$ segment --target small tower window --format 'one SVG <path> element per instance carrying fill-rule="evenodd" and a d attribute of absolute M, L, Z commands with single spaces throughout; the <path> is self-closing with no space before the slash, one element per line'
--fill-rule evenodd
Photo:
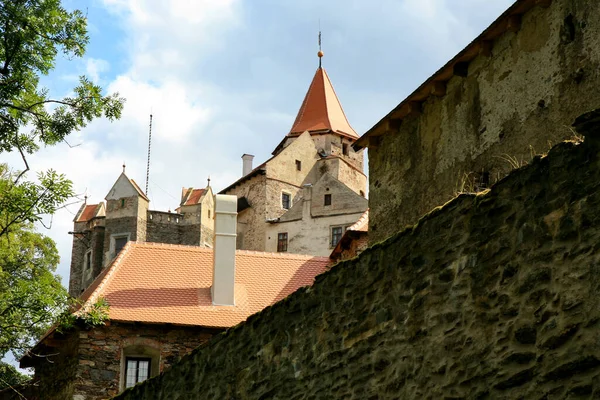
<path fill-rule="evenodd" d="M 125 206 L 125 200 L 123 197 L 121 200 L 121 207 L 124 208 Z"/>
<path fill-rule="evenodd" d="M 342 149 L 343 155 L 346 155 L 346 157 L 349 153 L 349 148 L 347 143 L 343 143 L 342 145 Z"/>
<path fill-rule="evenodd" d="M 277 252 L 287 252 L 288 238 L 288 234 L 289 233 L 286 232 L 282 233 L 278 233 Z"/>
<path fill-rule="evenodd" d="M 208 213 L 208 218 L 211 218 L 211 211 L 209 208 Z"/>
<path fill-rule="evenodd" d="M 287 210 L 288 209 L 290 208 L 291 198 L 290 194 L 286 193 L 282 193 L 282 208 Z"/>
<path fill-rule="evenodd" d="M 297 171 L 301 171 L 301 162 L 300 160 L 296 160 L 295 162 Z"/>
<path fill-rule="evenodd" d="M 324 197 L 324 206 L 328 206 L 331 205 L 332 201 L 332 199 L 331 194 L 325 194 Z"/>

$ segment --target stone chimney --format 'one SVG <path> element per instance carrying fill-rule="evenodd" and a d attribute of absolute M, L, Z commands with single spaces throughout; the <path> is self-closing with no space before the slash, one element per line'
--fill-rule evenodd
<path fill-rule="evenodd" d="M 211 289 L 212 301 L 214 305 L 235 305 L 234 297 L 235 293 L 234 289 L 235 281 L 235 262 L 237 215 L 237 196 L 231 195 L 222 195 L 218 194 L 214 196 L 214 215 L 215 219 L 214 228 L 213 267 L 213 284 Z"/>
<path fill-rule="evenodd" d="M 302 202 L 303 200 L 302 219 L 305 220 L 310 220 L 311 216 L 312 191 L 312 184 L 305 184 L 304 186 L 303 184 Z"/>
<path fill-rule="evenodd" d="M 242 176 L 245 176 L 251 172 L 253 168 L 252 167 L 254 155 L 247 154 L 243 154 L 245 155 L 242 155 L 243 165 L 243 172 Z"/>

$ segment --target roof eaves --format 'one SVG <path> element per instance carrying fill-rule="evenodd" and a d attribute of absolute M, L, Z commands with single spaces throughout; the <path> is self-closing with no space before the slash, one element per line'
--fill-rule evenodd
<path fill-rule="evenodd" d="M 140 196 L 144 198 L 145 200 L 150 201 L 148 197 L 146 195 L 141 189 L 138 185 L 133 179 L 129 179 L 129 180 L 132 184 Z"/>
<path fill-rule="evenodd" d="M 224 189 L 223 189 L 218 193 L 220 194 L 224 194 L 228 191 L 245 182 L 253 177 L 260 175 L 266 175 L 266 163 L 272 159 L 274 157 L 272 157 L 264 163 L 260 165 L 246 175 L 242 177 Z"/>
<path fill-rule="evenodd" d="M 478 56 L 482 50 L 486 48 L 486 44 L 500 36 L 510 29 L 514 28 L 517 22 L 510 22 L 517 18 L 537 5 L 544 7 L 548 7 L 552 2 L 552 0 L 516 0 L 514 4 L 511 6 L 486 29 L 453 58 L 431 76 L 414 91 L 364 134 L 352 145 L 356 152 L 361 149 L 369 146 L 369 137 L 380 136 L 387 132 L 386 123 L 389 120 L 400 120 L 408 115 L 431 95 L 434 90 L 436 83 L 443 82 L 447 82 L 454 74 L 454 68 L 457 63 L 468 63 Z"/>

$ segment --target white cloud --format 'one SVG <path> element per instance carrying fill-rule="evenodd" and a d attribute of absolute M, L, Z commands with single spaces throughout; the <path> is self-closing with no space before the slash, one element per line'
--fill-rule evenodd
<path fill-rule="evenodd" d="M 321 16 L 324 36 L 325 63 L 351 123 L 361 133 L 458 51 L 507 6 L 511 0 L 497 0 L 492 11 L 488 0 L 466 0 L 459 5 L 449 0 L 383 0 L 377 3 L 362 1 L 308 1 L 296 2 L 218 0 L 101 0 L 125 34 L 114 46 L 125 50 L 123 59 L 113 60 L 110 48 L 102 55 L 84 60 L 85 71 L 93 79 L 102 83 L 108 93 L 117 91 L 127 99 L 121 120 L 111 124 L 104 120 L 95 121 L 80 133 L 69 138 L 70 144 L 82 144 L 72 149 L 62 145 L 42 150 L 32 159 L 37 170 L 51 167 L 66 173 L 74 181 L 76 192 L 88 191 L 90 203 L 101 201 L 120 173 L 123 162 L 127 163 L 127 174 L 145 187 L 149 112 L 154 115 L 149 195 L 152 209 L 175 209 L 182 186 L 203 187 L 209 174 L 215 189 L 221 189 L 238 178 L 241 172 L 241 153 L 255 153 L 257 163 L 264 161 L 290 127 L 316 67 L 316 22 Z M 59 270 L 67 278 L 70 254 L 72 219 L 77 206 L 56 215 L 51 233 L 58 243 L 63 259 Z M 483 24 L 479 13 L 475 25 L 469 19 L 476 11 L 489 19 Z M 114 74 L 111 82 L 103 82 L 110 68 Z"/>
<path fill-rule="evenodd" d="M 100 79 L 100 74 L 106 72 L 110 69 L 110 65 L 106 60 L 93 58 L 87 58 L 86 63 L 86 69 L 85 67 L 86 75 L 95 83 L 99 83 Z"/>

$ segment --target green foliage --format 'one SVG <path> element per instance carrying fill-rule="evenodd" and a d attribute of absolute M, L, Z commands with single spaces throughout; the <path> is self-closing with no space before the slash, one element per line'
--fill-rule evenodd
<path fill-rule="evenodd" d="M 12 230 L 21 230 L 21 223 L 29 223 L 39 221 L 43 214 L 51 214 L 72 195 L 72 183 L 63 175 L 52 170 L 38 174 L 38 183 L 26 181 L 16 182 L 16 175 L 10 173 L 6 164 L 0 164 L 0 238 Z"/>
<path fill-rule="evenodd" d="M 61 284 L 58 276 L 54 274 L 59 258 L 55 243 L 50 239 L 35 231 L 32 223 L 13 224 L 13 229 L 0 237 L 0 357 L 11 351 L 18 357 L 47 329 L 53 321 L 67 309 L 69 300 L 68 294 Z M 0 218 L 4 219 L 5 211 L 0 208 Z"/>
<path fill-rule="evenodd" d="M 0 391 L 8 387 L 13 387 L 24 383 L 28 381 L 30 377 L 17 371 L 16 368 L 11 365 L 6 363 L 0 362 Z"/>
<path fill-rule="evenodd" d="M 40 86 L 40 76 L 48 74 L 55 66 L 55 59 L 61 53 L 68 58 L 83 57 L 89 39 L 87 35 L 87 21 L 81 11 L 68 11 L 61 6 L 61 0 L 0 0 L 0 152 L 19 152 L 25 166 L 18 172 L 12 172 L 6 164 L 0 164 L 0 357 L 12 350 L 17 357 L 44 332 L 55 319 L 69 314 L 70 300 L 58 277 L 54 273 L 59 260 L 55 244 L 52 240 L 36 232 L 33 224 L 41 220 L 43 214 L 52 214 L 73 195 L 72 184 L 66 177 L 51 170 L 38 174 L 36 181 L 26 181 L 26 174 L 29 170 L 27 156 L 46 146 L 65 142 L 68 135 L 83 128 L 95 118 L 104 116 L 111 121 L 120 117 L 124 100 L 116 95 L 103 95 L 101 87 L 82 76 L 70 95 L 63 98 L 52 98 L 46 88 Z M 84 317 L 92 324 L 100 323 L 106 310 L 101 304 Z"/>
<path fill-rule="evenodd" d="M 67 12 L 61 5 L 60 0 L 13 0 L 0 2 L 0 61 L 0 104 L 0 152 L 18 150 L 22 155 L 26 153 L 30 154 L 39 149 L 39 144 L 53 145 L 62 141 L 75 130 L 80 129 L 93 119 L 103 115 L 111 120 L 119 119 L 124 101 L 115 94 L 103 97 L 101 87 L 94 84 L 84 76 L 80 77 L 79 85 L 73 89 L 73 95 L 62 99 L 51 99 L 47 88 L 39 88 L 39 76 L 48 74 L 55 66 L 55 59 L 60 51 L 68 57 L 83 57 L 88 40 L 86 19 L 80 11 Z M 32 128 L 27 134 L 21 128 L 27 126 Z"/>
<path fill-rule="evenodd" d="M 65 142 L 69 134 L 82 128 L 95 118 L 104 116 L 111 120 L 120 118 L 124 100 L 116 94 L 106 96 L 102 94 L 102 88 L 83 76 L 70 96 L 60 99 L 50 98 L 48 89 L 39 86 L 40 76 L 48 74 L 54 67 L 57 55 L 61 53 L 68 57 L 82 57 L 88 42 L 86 19 L 80 11 L 67 12 L 61 5 L 60 0 L 13 0 L 0 2 L 0 153 L 15 151 L 21 155 L 25 167 L 14 177 L 13 186 L 8 185 L 9 191 L 0 192 L 0 207 L 10 210 L 10 219 L 0 224 L 0 236 L 6 234 L 13 223 L 38 221 L 43 213 L 51 213 L 72 194 L 71 183 L 64 177 L 51 170 L 38 175 L 38 182 L 21 182 L 23 176 L 29 169 L 26 157 L 44 146 Z"/>
<path fill-rule="evenodd" d="M 67 330 L 75 326 L 76 323 L 80 322 L 88 326 L 97 326 L 104 325 L 109 318 L 109 304 L 102 296 L 95 303 L 84 309 L 79 307 L 84 307 L 77 299 L 72 299 L 73 305 L 60 316 L 57 323 L 57 329 L 61 331 Z M 81 308 L 76 312 L 72 312 L 72 309 Z"/>

